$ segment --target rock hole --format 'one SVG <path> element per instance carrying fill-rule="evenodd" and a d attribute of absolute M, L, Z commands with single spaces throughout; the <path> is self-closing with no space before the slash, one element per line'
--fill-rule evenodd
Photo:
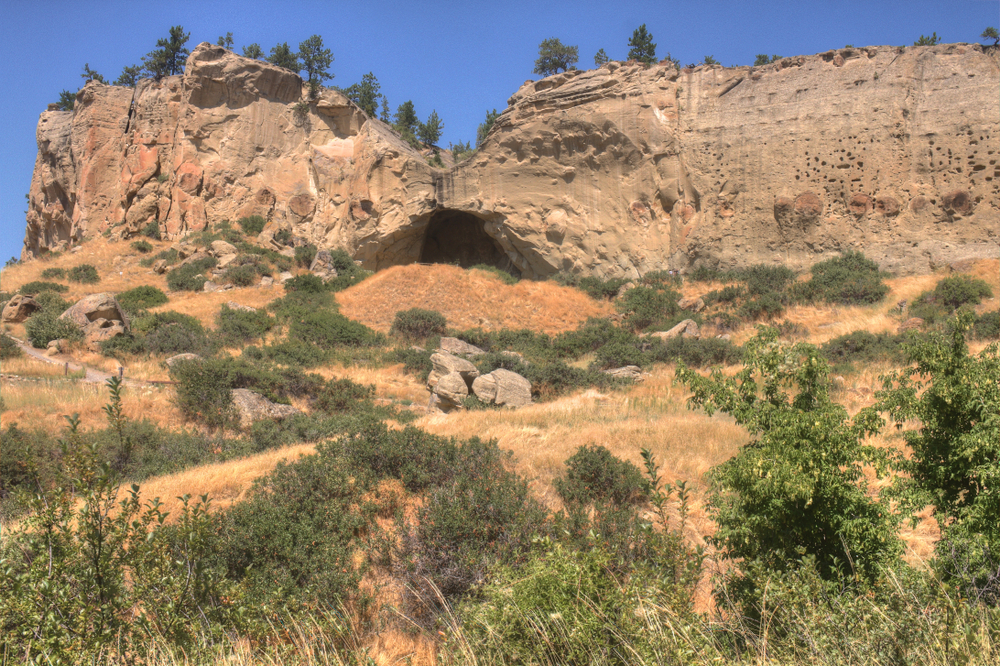
<path fill-rule="evenodd" d="M 495 239 L 486 233 L 483 220 L 470 213 L 446 209 L 435 211 L 431 215 L 426 228 L 420 254 L 420 263 L 456 264 L 463 268 L 467 268 L 480 264 L 484 264 L 510 271 L 513 267 L 509 259 Z"/>

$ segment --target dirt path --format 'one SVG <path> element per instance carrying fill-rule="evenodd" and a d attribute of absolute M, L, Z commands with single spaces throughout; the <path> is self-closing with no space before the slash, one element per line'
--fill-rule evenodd
<path fill-rule="evenodd" d="M 56 357 L 50 357 L 23 341 L 8 334 L 11 339 L 15 341 L 25 354 L 31 357 L 44 362 L 65 367 L 67 363 L 71 372 L 85 371 L 85 375 L 81 380 L 90 383 L 102 384 L 115 375 L 89 367 L 62 353 Z M 125 383 L 149 384 L 141 380 L 134 380 L 124 377 Z"/>

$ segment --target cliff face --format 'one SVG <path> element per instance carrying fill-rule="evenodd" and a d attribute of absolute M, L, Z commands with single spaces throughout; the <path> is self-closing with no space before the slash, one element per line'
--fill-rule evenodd
<path fill-rule="evenodd" d="M 668 65 L 608 64 L 597 70 L 569 72 L 522 85 L 475 156 L 450 169 L 435 169 L 388 128 L 332 90 L 305 105 L 301 80 L 290 72 L 203 43 L 191 54 L 184 75 L 142 83 L 134 90 L 89 83 L 80 93 L 75 111 L 42 113 L 23 257 L 30 257 L 104 230 L 127 237 L 154 221 L 173 238 L 220 221 L 257 213 L 269 219 L 262 241 L 282 227 L 321 247 L 344 247 L 370 269 L 414 262 L 491 263 L 537 278 L 560 270 L 630 276 L 662 268 L 684 269 L 698 262 L 728 267 L 776 261 L 801 268 L 847 248 L 861 249 L 897 273 L 929 271 L 935 263 L 972 256 L 996 256 L 1000 213 L 1000 169 L 997 165 L 1000 72 L 996 50 L 961 44 L 926 47 L 872 47 L 790 58 L 762 67 L 676 69 Z"/>

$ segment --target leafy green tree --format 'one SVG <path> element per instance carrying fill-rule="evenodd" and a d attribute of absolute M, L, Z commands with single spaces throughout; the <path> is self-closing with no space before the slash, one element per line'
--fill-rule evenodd
<path fill-rule="evenodd" d="M 408 100 L 398 107 L 393 119 L 395 128 L 402 133 L 415 134 L 419 122 L 415 112 L 413 102 Z"/>
<path fill-rule="evenodd" d="M 382 95 L 381 111 L 380 118 L 381 121 L 387 124 L 391 124 L 391 119 L 388 101 L 386 96 Z"/>
<path fill-rule="evenodd" d="M 106 84 L 104 77 L 97 72 L 93 70 L 89 67 L 89 63 L 85 63 L 84 70 L 81 76 L 86 82 L 94 81 L 98 81 L 99 83 Z"/>
<path fill-rule="evenodd" d="M 297 73 L 302 69 L 301 64 L 296 54 L 291 51 L 287 42 L 276 45 L 271 50 L 270 55 L 265 59 L 270 63 L 290 70 Z"/>
<path fill-rule="evenodd" d="M 770 57 L 766 54 L 757 54 L 754 62 L 754 66 L 761 66 L 776 62 L 781 59 L 781 56 L 775 54 L 770 56 Z"/>
<path fill-rule="evenodd" d="M 301 68 L 307 72 L 307 82 L 313 87 L 321 85 L 323 81 L 334 78 L 328 71 L 333 59 L 332 52 L 324 47 L 322 37 L 318 35 L 313 35 L 299 44 L 298 58 L 301 62 Z"/>
<path fill-rule="evenodd" d="M 824 578 L 852 572 L 863 581 L 877 578 L 879 567 L 898 555 L 901 549 L 897 535 L 898 523 L 886 499 L 871 497 L 863 468 L 870 465 L 878 474 L 886 473 L 893 458 L 888 451 L 864 442 L 884 424 L 874 411 L 867 411 L 850 420 L 844 407 L 830 400 L 829 367 L 816 347 L 803 343 L 788 347 L 778 344 L 776 329 L 763 327 L 745 346 L 744 369 L 731 378 L 718 369 L 705 378 L 681 365 L 677 377 L 692 390 L 691 405 L 712 414 L 716 409 L 732 416 L 753 438 L 734 457 L 711 470 L 709 508 L 717 527 L 713 541 L 730 559 L 743 559 L 745 572 L 752 564 L 772 573 L 792 569 L 804 555 L 813 555 Z"/>
<path fill-rule="evenodd" d="M 469 141 L 463 142 L 459 141 L 456 145 L 451 143 L 449 147 L 456 163 L 464 159 L 474 152 L 474 150 Z"/>
<path fill-rule="evenodd" d="M 264 52 L 258 43 L 253 43 L 248 46 L 242 48 L 242 53 L 244 57 L 255 59 L 264 59 Z"/>
<path fill-rule="evenodd" d="M 125 66 L 118 78 L 114 81 L 113 85 L 128 87 L 135 87 L 143 71 L 143 67 L 139 65 L 132 65 L 128 66 Z"/>
<path fill-rule="evenodd" d="M 645 63 L 650 64 L 657 62 L 655 53 L 656 45 L 652 40 L 652 35 L 648 32 L 645 24 L 643 24 L 635 30 L 628 43 L 630 49 L 628 53 L 628 60 L 634 60 Z"/>
<path fill-rule="evenodd" d="M 441 136 L 443 128 L 443 123 L 434 109 L 425 123 L 419 123 L 418 131 L 418 135 L 421 141 L 428 145 L 435 145 Z"/>
<path fill-rule="evenodd" d="M 911 504 L 915 510 L 933 504 L 943 537 L 938 547 L 938 556 L 947 557 L 958 542 L 976 560 L 985 560 L 987 554 L 1000 561 L 1000 348 L 995 342 L 976 356 L 970 356 L 965 337 L 975 321 L 975 314 L 963 310 L 952 322 L 949 336 L 935 334 L 919 338 L 907 350 L 913 365 L 884 377 L 884 390 L 876 394 L 876 409 L 887 413 L 902 433 L 912 455 L 902 463 L 902 470 L 908 473 Z M 917 428 L 906 428 L 915 421 L 920 423 Z M 1000 562 L 992 563 L 994 573 Z"/>
<path fill-rule="evenodd" d="M 609 62 L 609 58 L 603 48 L 602 48 L 595 54 L 594 59 L 595 65 L 598 67 L 608 62 Z"/>
<path fill-rule="evenodd" d="M 997 28 L 991 26 L 986 28 L 980 36 L 980 38 L 984 40 L 988 40 L 992 39 L 994 41 L 993 46 L 997 46 L 1000 45 L 1000 33 L 998 33 Z"/>
<path fill-rule="evenodd" d="M 59 95 L 59 99 L 57 103 L 57 109 L 64 111 L 71 111 L 74 109 L 76 93 L 66 90 L 62 90 Z"/>
<path fill-rule="evenodd" d="M 227 32 L 225 36 L 220 36 L 217 41 L 217 46 L 222 46 L 228 50 L 232 50 L 234 45 L 233 32 Z"/>
<path fill-rule="evenodd" d="M 703 57 L 703 65 L 716 65 L 720 63 L 710 55 L 708 55 Z"/>
<path fill-rule="evenodd" d="M 380 93 L 380 85 L 372 71 L 364 75 L 361 82 L 353 84 L 344 91 L 345 95 L 359 106 L 368 116 L 373 118 L 377 115 L 379 107 L 379 101 L 382 96 Z"/>
<path fill-rule="evenodd" d="M 558 38 L 550 38 L 543 41 L 539 46 L 539 56 L 535 63 L 533 72 L 542 76 L 547 76 L 557 73 L 561 70 L 565 71 L 572 67 L 578 60 L 578 46 L 563 45 Z"/>
<path fill-rule="evenodd" d="M 495 108 L 492 110 L 487 112 L 485 121 L 477 127 L 477 131 L 476 148 L 480 147 L 484 142 L 496 120 L 500 115 Z"/>
<path fill-rule="evenodd" d="M 159 39 L 156 44 L 158 48 L 143 57 L 144 70 L 153 78 L 159 79 L 165 76 L 175 75 L 182 72 L 183 65 L 190 52 L 185 46 L 191 34 L 183 32 L 183 27 L 178 25 L 170 28 L 168 37 Z"/>
<path fill-rule="evenodd" d="M 936 35 L 936 32 L 933 32 L 931 36 L 926 36 L 922 34 L 918 40 L 914 42 L 913 46 L 929 46 L 936 45 L 941 43 L 941 38 Z"/>

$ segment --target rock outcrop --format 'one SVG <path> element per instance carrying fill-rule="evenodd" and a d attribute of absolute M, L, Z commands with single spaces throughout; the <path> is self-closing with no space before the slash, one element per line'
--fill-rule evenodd
<path fill-rule="evenodd" d="M 514 372 L 500 368 L 478 377 L 472 382 L 472 389 L 476 395 L 482 402 L 510 407 L 520 407 L 532 403 L 531 386 L 530 380 Z"/>
<path fill-rule="evenodd" d="M 225 219 L 259 214 L 269 221 L 259 239 L 266 244 L 280 228 L 322 249 L 344 248 L 368 270 L 414 262 L 487 263 L 535 278 L 562 271 L 633 278 L 652 270 L 707 264 L 727 268 L 767 261 L 801 268 L 847 249 L 861 249 L 887 269 L 912 274 L 968 257 L 996 256 L 1000 197 L 1000 166 L 997 162 L 1000 72 L 998 50 L 969 44 L 852 48 L 789 58 L 761 67 L 675 66 L 610 62 L 595 70 L 564 72 L 520 87 L 476 154 L 450 169 L 436 169 L 391 130 L 332 89 L 309 103 L 298 75 L 203 42 L 190 54 L 183 75 L 141 81 L 135 90 L 90 82 L 78 93 L 74 112 L 44 111 L 37 129 L 39 152 L 32 181 L 23 258 L 59 248 L 106 230 L 125 238 L 155 222 L 166 237 L 177 238 Z"/>
<path fill-rule="evenodd" d="M 0 314 L 0 320 L 4 323 L 19 323 L 23 322 L 34 313 L 41 308 L 32 296 L 17 294 L 10 298 Z"/>
<path fill-rule="evenodd" d="M 254 422 L 264 419 L 282 420 L 302 412 L 293 406 L 274 403 L 263 396 L 248 389 L 232 389 L 232 403 L 236 411 L 242 428 L 249 428 Z"/>

